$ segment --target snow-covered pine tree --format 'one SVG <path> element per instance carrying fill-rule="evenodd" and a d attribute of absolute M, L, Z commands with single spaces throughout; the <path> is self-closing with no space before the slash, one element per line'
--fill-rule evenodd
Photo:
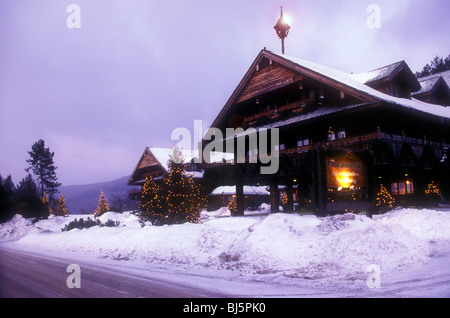
<path fill-rule="evenodd" d="M 59 200 L 58 200 L 56 209 L 54 213 L 55 216 L 69 216 L 69 215 L 66 204 L 63 194 L 61 194 Z"/>
<path fill-rule="evenodd" d="M 164 220 L 165 216 L 164 210 L 162 206 L 162 199 L 159 193 L 159 189 L 151 177 L 146 179 L 141 191 L 141 198 L 139 208 L 139 218 L 144 221 L 150 221 L 154 225 L 162 225 Z"/>
<path fill-rule="evenodd" d="M 199 188 L 195 185 L 192 177 L 187 177 L 184 172 L 186 165 L 181 151 L 176 145 L 172 150 L 168 163 L 169 171 L 168 175 L 164 180 L 165 203 L 167 211 L 167 219 L 170 224 L 177 224 L 187 222 L 196 223 L 200 221 L 200 213 L 205 204 L 205 200 L 201 195 Z"/>
<path fill-rule="evenodd" d="M 98 205 L 94 213 L 94 217 L 99 217 L 104 213 L 109 211 L 109 206 L 107 202 L 107 200 L 102 190 L 101 189 L 101 193 L 99 197 L 98 204 Z"/>

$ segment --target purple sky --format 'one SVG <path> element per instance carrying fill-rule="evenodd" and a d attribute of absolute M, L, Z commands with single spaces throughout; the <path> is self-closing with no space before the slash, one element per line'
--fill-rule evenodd
<path fill-rule="evenodd" d="M 169 1 L 141 0 L 1 0 L 0 8 L 0 175 L 11 174 L 16 184 L 25 176 L 27 153 L 37 139 L 43 139 L 54 153 L 59 181 L 66 185 L 107 181 L 130 174 L 146 146 L 155 147 L 170 147 L 174 142 L 170 140 L 172 130 L 178 126 L 193 130 L 195 120 L 202 120 L 205 128 L 212 122 L 262 47 L 279 52 L 281 48 L 273 28 L 279 16 L 279 6 L 283 5 L 285 15 L 289 17 L 292 29 L 286 41 L 286 54 L 349 72 L 363 72 L 403 59 L 417 72 L 436 55 L 447 57 L 450 53 L 450 18 L 450 2 L 446 0 L 368 0 L 291 1 L 285 0 L 173 0 Z M 71 29 L 66 26 L 67 6 L 73 2 L 81 7 L 81 29 Z M 367 5 L 377 3 L 381 10 L 381 29 L 367 28 Z"/>

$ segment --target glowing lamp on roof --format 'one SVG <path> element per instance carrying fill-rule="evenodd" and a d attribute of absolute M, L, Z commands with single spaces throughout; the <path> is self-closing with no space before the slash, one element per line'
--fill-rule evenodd
<path fill-rule="evenodd" d="M 274 28 L 276 32 L 278 37 L 281 39 L 282 47 L 282 54 L 286 53 L 285 52 L 284 45 L 284 40 L 288 35 L 290 28 L 290 27 L 283 15 L 283 11 L 281 6 L 281 12 L 280 17 L 277 22 Z"/>

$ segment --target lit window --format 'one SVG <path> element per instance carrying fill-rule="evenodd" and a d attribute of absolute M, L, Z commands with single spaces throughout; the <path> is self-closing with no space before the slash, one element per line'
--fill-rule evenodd
<path fill-rule="evenodd" d="M 409 181 L 406 181 L 406 191 L 408 194 L 412 194 L 414 193 L 414 189 L 413 182 Z"/>
<path fill-rule="evenodd" d="M 412 181 L 406 180 L 408 181 L 403 182 L 393 183 L 391 185 L 391 191 L 393 195 L 398 195 L 413 194 L 414 192 L 414 185 Z"/>
<path fill-rule="evenodd" d="M 399 195 L 402 195 L 406 194 L 406 190 L 405 183 L 401 182 L 399 183 L 398 184 L 398 189 Z"/>
<path fill-rule="evenodd" d="M 301 140 L 298 140 L 297 143 L 297 147 L 306 146 L 310 145 L 309 144 L 309 139 L 305 139 Z"/>
<path fill-rule="evenodd" d="M 337 134 L 337 138 L 339 139 L 343 139 L 346 138 L 346 134 L 345 131 L 339 131 Z"/>
<path fill-rule="evenodd" d="M 393 195 L 398 195 L 399 193 L 398 184 L 396 183 L 392 183 L 391 186 L 391 191 Z"/>
<path fill-rule="evenodd" d="M 279 144 L 281 145 L 275 145 L 274 148 L 275 151 L 280 151 L 285 149 L 285 148 L 284 144 Z"/>

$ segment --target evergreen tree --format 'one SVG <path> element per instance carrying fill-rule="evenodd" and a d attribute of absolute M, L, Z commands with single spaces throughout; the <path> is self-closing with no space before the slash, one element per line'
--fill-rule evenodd
<path fill-rule="evenodd" d="M 443 57 L 435 56 L 431 62 L 432 73 L 435 74 L 446 70 L 446 68 Z"/>
<path fill-rule="evenodd" d="M 234 194 L 227 205 L 228 210 L 231 212 L 231 215 L 235 215 L 233 214 L 237 213 L 237 204 L 236 197 Z"/>
<path fill-rule="evenodd" d="M 69 216 L 69 215 L 66 204 L 63 194 L 61 194 L 59 200 L 58 200 L 56 209 L 54 213 L 55 216 Z"/>
<path fill-rule="evenodd" d="M 47 210 L 48 212 L 49 217 L 52 213 L 52 207 L 51 209 L 50 204 L 47 196 L 45 192 L 44 193 L 44 194 L 42 198 L 42 203 Z"/>
<path fill-rule="evenodd" d="M 426 64 L 420 72 L 416 72 L 415 75 L 418 78 L 427 76 L 438 73 L 448 70 L 450 70 L 450 53 L 449 56 L 445 59 L 436 55 L 430 63 L 431 64 Z"/>
<path fill-rule="evenodd" d="M 447 70 L 450 70 L 450 53 L 449 56 L 447 58 L 446 57 L 444 61 L 445 67 Z"/>
<path fill-rule="evenodd" d="M 154 225 L 161 225 L 164 223 L 165 215 L 164 210 L 162 205 L 163 201 L 161 195 L 159 194 L 159 190 L 157 186 L 151 177 L 146 179 L 146 181 L 142 187 L 142 191 L 140 203 L 139 208 L 139 218 L 144 221 L 150 221 Z"/>
<path fill-rule="evenodd" d="M 39 182 L 40 188 L 40 196 L 42 197 L 45 191 L 52 198 L 55 193 L 58 192 L 57 188 L 62 184 L 58 182 L 55 171 L 57 168 L 54 164 L 53 158 L 54 156 L 54 152 L 50 152 L 50 149 L 45 147 L 45 143 L 42 139 L 32 144 L 32 150 L 28 152 L 31 158 L 27 160 L 29 167 L 25 169 L 28 173 L 31 170 L 37 178 Z"/>
<path fill-rule="evenodd" d="M 395 200 L 384 186 L 381 184 L 378 192 L 376 198 L 376 207 L 380 209 L 381 210 L 385 210 L 392 209 L 395 202 Z"/>
<path fill-rule="evenodd" d="M 29 173 L 25 178 L 21 180 L 17 188 L 15 196 L 18 212 L 27 218 L 47 218 L 49 213 L 46 213 L 46 209 L 41 200 L 37 186 L 32 177 Z"/>
<path fill-rule="evenodd" d="M 104 213 L 109 211 L 109 206 L 107 202 L 107 200 L 102 190 L 98 201 L 98 205 L 97 208 L 94 213 L 94 217 L 98 217 L 102 215 Z"/>
<path fill-rule="evenodd" d="M 15 193 L 16 190 L 10 174 L 5 180 L 0 174 L 0 223 L 7 221 L 14 215 Z"/>
<path fill-rule="evenodd" d="M 427 199 L 427 203 L 430 204 L 437 204 L 439 203 L 441 198 L 440 193 L 440 191 L 436 184 L 435 184 L 433 180 L 432 182 L 428 184 L 427 188 L 425 191 L 425 195 Z"/>
<path fill-rule="evenodd" d="M 195 186 L 192 177 L 187 177 L 184 172 L 186 166 L 184 163 L 184 159 L 180 149 L 174 146 L 168 162 L 169 171 L 168 176 L 164 179 L 165 203 L 167 211 L 167 218 L 169 223 L 176 224 L 187 222 L 195 223 L 200 221 L 200 213 L 205 204 L 205 200 L 201 195 L 199 188 Z"/>

